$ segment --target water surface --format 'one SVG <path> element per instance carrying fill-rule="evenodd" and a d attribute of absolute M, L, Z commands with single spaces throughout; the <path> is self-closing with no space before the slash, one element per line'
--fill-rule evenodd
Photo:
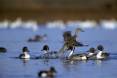
<path fill-rule="evenodd" d="M 57 51 L 62 47 L 63 43 L 62 33 L 67 30 L 69 30 L 74 31 L 76 27 L 68 27 L 64 29 L 54 28 L 38 27 L 40 28 L 36 31 L 35 32 L 31 30 L 23 29 L 0 29 L 0 47 L 6 47 L 8 51 L 6 52 L 8 53 L 0 53 L 0 78 L 38 78 L 37 74 L 38 72 L 39 71 L 43 69 L 47 69 L 51 66 L 55 66 L 56 70 L 57 70 L 57 74 L 56 78 L 116 78 L 117 76 L 117 53 L 117 39 L 116 35 L 117 33 L 117 29 L 111 30 L 101 28 L 97 27 L 95 28 L 85 29 L 84 28 L 85 32 L 80 33 L 80 41 L 84 43 L 89 45 L 88 47 L 84 47 L 76 49 L 75 52 L 75 53 L 79 53 L 87 51 L 90 47 L 95 47 L 100 44 L 104 45 L 106 51 L 110 53 L 111 54 L 109 59 L 107 60 L 102 61 L 96 60 L 83 61 L 71 62 L 67 63 L 65 60 L 57 59 L 47 59 L 49 60 L 43 59 L 36 59 L 24 60 L 26 61 L 17 58 L 13 58 L 18 56 L 20 56 L 19 55 L 22 51 L 21 52 L 23 46 L 27 46 L 28 47 L 30 51 L 31 57 L 35 57 L 40 55 L 41 54 L 42 54 L 41 50 L 44 44 L 48 44 L 49 45 L 51 50 L 53 50 Z M 47 34 L 47 39 L 41 42 L 27 42 L 28 38 L 32 37 L 37 34 L 41 34 L 39 35 Z"/>

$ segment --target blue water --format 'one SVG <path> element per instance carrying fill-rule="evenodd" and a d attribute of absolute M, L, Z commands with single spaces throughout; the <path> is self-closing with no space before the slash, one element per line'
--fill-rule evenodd
<path fill-rule="evenodd" d="M 90 47 L 95 47 L 100 44 L 104 45 L 106 51 L 111 54 L 109 59 L 107 60 L 101 61 L 95 60 L 83 61 L 71 62 L 67 63 L 65 60 L 57 59 L 47 59 L 49 60 L 41 59 L 34 59 L 26 60 L 26 61 L 19 59 L 13 57 L 15 57 L 19 56 L 20 53 L 22 53 L 22 48 L 23 46 L 27 46 L 28 47 L 30 51 L 31 57 L 35 57 L 40 55 L 43 53 L 40 51 L 45 43 L 49 45 L 51 50 L 57 51 L 62 47 L 63 43 L 62 33 L 67 30 L 75 31 L 75 27 L 67 27 L 66 29 L 62 29 L 56 28 L 50 29 L 45 27 L 41 27 L 37 30 L 39 31 L 35 31 L 24 29 L 0 29 L 0 47 L 4 47 L 8 49 L 7 53 L 1 53 L 0 56 L 0 78 L 38 78 L 37 74 L 40 70 L 47 69 L 51 66 L 53 66 L 55 67 L 57 71 L 57 76 L 54 78 L 117 78 L 117 35 L 117 29 L 111 30 L 104 29 L 99 27 L 87 29 L 83 29 L 86 31 L 80 33 L 80 41 L 84 43 L 89 45 L 88 47 L 84 47 L 76 49 L 75 52 L 78 53 L 87 51 Z M 37 34 L 41 34 L 39 35 L 47 34 L 47 39 L 41 42 L 27 42 L 28 38 L 32 37 Z"/>

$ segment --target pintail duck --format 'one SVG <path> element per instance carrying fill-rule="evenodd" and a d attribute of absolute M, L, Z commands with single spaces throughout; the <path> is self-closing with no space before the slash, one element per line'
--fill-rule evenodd
<path fill-rule="evenodd" d="M 39 57 L 46 58 L 52 58 L 50 59 L 54 58 L 52 59 L 57 58 L 58 58 L 58 55 L 56 51 L 48 51 L 50 50 L 48 45 L 44 45 L 41 51 L 43 51 L 45 53 L 41 56 Z"/>
<path fill-rule="evenodd" d="M 70 57 L 68 58 L 71 60 L 79 60 L 77 61 L 87 60 L 88 59 L 86 55 L 87 54 L 74 54 Z"/>
<path fill-rule="evenodd" d="M 30 58 L 29 51 L 27 47 L 23 47 L 23 50 L 22 48 L 23 53 L 19 55 L 19 58 L 24 59 L 29 59 Z"/>
<path fill-rule="evenodd" d="M 80 28 L 76 28 L 75 32 L 74 37 L 75 38 L 79 37 L 79 33 L 82 32 L 84 32 L 84 30 Z"/>
<path fill-rule="evenodd" d="M 74 35 L 71 34 L 71 31 L 68 31 L 64 32 L 63 36 L 64 40 L 64 42 L 68 44 L 68 43 L 72 45 L 78 46 L 82 46 L 84 45 L 80 43 L 82 42 L 77 41 L 76 38 L 78 37 L 79 33 L 80 32 L 84 32 L 81 28 L 77 28 L 75 31 Z"/>
<path fill-rule="evenodd" d="M 104 47 L 102 45 L 98 45 L 97 48 L 98 52 L 96 56 L 97 59 L 101 60 L 106 59 L 109 55 L 109 53 L 107 53 L 104 51 Z"/>
<path fill-rule="evenodd" d="M 96 53 L 97 55 L 96 50 L 96 49 L 92 47 L 93 48 L 90 48 L 87 52 L 89 53 L 87 55 L 88 59 L 92 59 L 96 58 Z"/>
<path fill-rule="evenodd" d="M 55 77 L 56 73 L 57 73 L 55 68 L 54 67 L 50 67 L 50 69 L 48 70 L 42 70 L 39 72 L 38 73 L 38 77 L 45 78 L 51 78 Z"/>
<path fill-rule="evenodd" d="M 45 54 L 49 52 L 49 46 L 48 45 L 44 45 L 42 50 L 40 51 L 43 51 Z"/>
<path fill-rule="evenodd" d="M 80 47 L 87 46 L 89 45 L 85 45 L 80 42 L 76 40 L 76 37 L 78 37 L 78 34 L 81 30 L 81 32 L 85 32 L 80 28 L 78 28 L 75 30 L 75 34 L 73 35 L 72 36 L 71 31 L 68 31 L 64 32 L 63 36 L 64 40 L 64 45 L 63 46 L 59 51 L 59 55 L 60 57 L 62 53 L 63 54 L 67 49 L 68 51 L 69 47 L 74 47 L 74 48 L 73 52 L 75 49 L 75 47 Z"/>
<path fill-rule="evenodd" d="M 83 60 L 87 60 L 87 55 L 85 53 L 79 54 L 73 54 L 74 50 L 73 52 L 73 47 L 70 48 L 71 51 L 69 55 L 68 56 L 68 60 L 80 60 L 78 61 Z"/>
<path fill-rule="evenodd" d="M 70 50 L 70 52 L 68 56 L 68 58 L 72 56 L 74 52 L 74 47 L 73 46 L 69 46 L 67 50 L 67 51 Z"/>
<path fill-rule="evenodd" d="M 4 53 L 7 52 L 7 49 L 3 47 L 0 47 L 0 53 Z"/>

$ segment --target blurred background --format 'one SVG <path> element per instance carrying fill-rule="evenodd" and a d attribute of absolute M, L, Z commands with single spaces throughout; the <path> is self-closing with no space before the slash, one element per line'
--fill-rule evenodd
<path fill-rule="evenodd" d="M 57 71 L 57 76 L 54 78 L 117 78 L 117 65 L 117 37 L 116 39 L 117 33 L 117 0 L 0 0 L 0 74 L 0 78 L 39 78 L 38 73 L 40 70 L 47 69 L 51 66 L 55 67 Z M 87 53 L 88 49 L 92 47 L 96 48 L 100 44 L 104 46 L 106 52 L 111 54 L 107 60 L 93 60 L 70 62 L 65 62 L 68 60 L 62 59 L 33 59 L 40 56 L 44 54 L 41 50 L 42 50 L 42 48 L 45 44 L 49 45 L 50 49 L 50 52 L 59 51 L 62 47 L 64 44 L 63 33 L 66 31 L 71 31 L 72 34 L 74 34 L 77 28 L 82 28 L 85 32 L 80 33 L 77 39 L 78 40 L 84 44 L 88 44 L 90 46 L 84 47 L 80 47 L 76 48 L 74 53 L 78 54 L 81 53 Z M 22 54 L 22 49 L 25 45 L 26 46 L 28 47 L 30 52 L 29 53 L 31 57 L 29 60 L 21 59 L 19 59 L 19 55 Z M 67 52 L 63 55 L 67 56 L 70 52 Z M 6 52 L 4 52 L 1 49 L 6 49 Z"/>
<path fill-rule="evenodd" d="M 47 22 L 45 21 L 57 20 L 61 20 L 65 21 L 72 20 L 79 20 L 92 19 L 96 20 L 103 19 L 116 19 L 117 17 L 117 0 L 0 0 L 0 20 L 8 19 L 9 20 L 17 20 L 15 19 L 19 17 L 23 20 L 27 20 L 31 19 L 36 20 L 40 23 Z"/>

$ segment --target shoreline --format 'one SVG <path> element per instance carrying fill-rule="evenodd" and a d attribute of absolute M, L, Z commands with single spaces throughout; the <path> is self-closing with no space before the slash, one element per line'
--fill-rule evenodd
<path fill-rule="evenodd" d="M 0 13 L 1 11 L 0 16 L 0 21 L 2 21 L 6 19 L 9 20 L 13 21 L 17 19 L 18 18 L 20 18 L 25 21 L 26 20 L 35 20 L 40 23 L 49 22 L 47 21 L 61 20 L 65 21 L 74 20 L 85 20 L 89 19 L 90 20 L 94 20 L 99 21 L 101 19 L 117 19 L 117 11 L 115 10 L 83 10 L 67 9 L 63 10 L 65 9 L 57 9 L 59 10 L 53 9 L 45 9 L 43 10 L 1 10 Z"/>

